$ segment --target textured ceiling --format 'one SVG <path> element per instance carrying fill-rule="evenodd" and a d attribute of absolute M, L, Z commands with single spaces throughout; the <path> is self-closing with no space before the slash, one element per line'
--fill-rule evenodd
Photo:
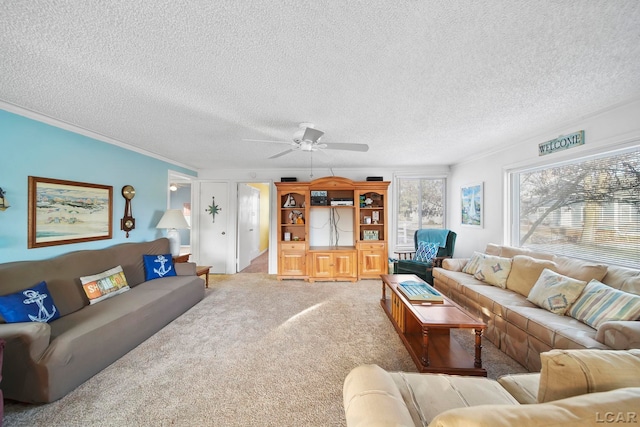
<path fill-rule="evenodd" d="M 198 169 L 221 168 L 288 168 L 308 165 L 310 153 L 296 152 L 270 161 L 266 158 L 285 149 L 286 145 L 241 141 L 245 139 L 291 139 L 299 122 L 311 122 L 326 133 L 322 142 L 368 143 L 369 153 L 329 151 L 312 155 L 314 166 L 351 167 L 417 167 L 430 164 L 453 164 L 495 145 L 531 136 L 640 95 L 640 1 L 546 0 L 437 1 L 433 0 L 369 0 L 365 1 L 297 0 L 198 0 L 22 1 L 0 0 L 0 100 L 74 125 Z"/>

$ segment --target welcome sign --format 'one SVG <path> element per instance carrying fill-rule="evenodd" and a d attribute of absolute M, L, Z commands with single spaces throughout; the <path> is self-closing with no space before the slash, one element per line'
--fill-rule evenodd
<path fill-rule="evenodd" d="M 584 130 L 583 130 L 567 135 L 562 135 L 556 139 L 544 142 L 539 144 L 539 156 L 545 155 L 577 146 L 584 145 L 585 141 L 584 136 Z"/>

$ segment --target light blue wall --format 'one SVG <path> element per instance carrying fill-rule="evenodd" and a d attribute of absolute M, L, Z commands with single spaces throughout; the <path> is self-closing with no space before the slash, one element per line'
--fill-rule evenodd
<path fill-rule="evenodd" d="M 154 228 L 167 206 L 168 171 L 172 170 L 197 177 L 194 171 L 132 151 L 2 110 L 0 110 L 0 187 L 5 190 L 7 200 L 11 207 L 4 212 L 0 211 L 0 263 L 12 261 L 42 259 L 77 250 L 101 248 L 124 242 L 136 242 L 152 240 L 164 235 L 164 231 Z M 28 176 L 33 176 L 92 183 L 113 186 L 113 239 L 32 249 L 27 249 L 28 199 Z M 133 215 L 136 219 L 136 227 L 127 239 L 120 227 L 120 220 L 124 212 L 124 200 L 120 192 L 122 187 L 127 184 L 133 185 L 137 191 L 132 203 Z"/>

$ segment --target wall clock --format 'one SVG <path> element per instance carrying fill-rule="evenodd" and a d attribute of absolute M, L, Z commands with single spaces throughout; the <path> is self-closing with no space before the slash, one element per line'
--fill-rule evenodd
<path fill-rule="evenodd" d="M 126 238 L 130 237 L 129 236 L 129 232 L 135 228 L 135 219 L 132 215 L 131 202 L 135 195 L 135 190 L 133 186 L 129 185 L 125 185 L 122 189 L 121 193 L 125 199 L 124 217 L 121 220 L 121 230 L 126 231 Z"/>

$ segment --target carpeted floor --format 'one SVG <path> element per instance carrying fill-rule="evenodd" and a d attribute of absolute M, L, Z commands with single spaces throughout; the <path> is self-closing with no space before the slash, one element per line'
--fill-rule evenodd
<path fill-rule="evenodd" d="M 415 366 L 379 304 L 380 282 L 374 279 L 355 283 L 331 282 L 276 281 L 270 274 L 240 274 L 231 275 L 210 275 L 210 286 L 203 301 L 123 357 L 60 400 L 46 405 L 29 405 L 6 401 L 4 426 L 345 426 L 342 402 L 342 384 L 347 373 L 358 364 L 375 363 L 388 370 L 416 371 Z M 483 360 L 491 378 L 509 372 L 525 372 L 523 368 L 486 341 L 483 351 Z M 473 338 L 469 333 L 456 333 L 455 338 L 471 346 Z"/>
<path fill-rule="evenodd" d="M 269 254 L 268 249 L 258 256 L 251 261 L 250 265 L 241 271 L 241 273 L 268 273 L 268 258 Z"/>

